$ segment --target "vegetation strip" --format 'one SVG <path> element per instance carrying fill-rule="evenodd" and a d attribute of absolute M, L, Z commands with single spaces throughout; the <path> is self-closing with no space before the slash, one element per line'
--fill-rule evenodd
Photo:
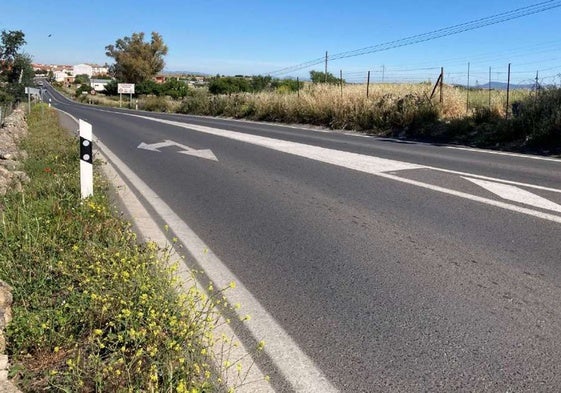
<path fill-rule="evenodd" d="M 77 139 L 59 127 L 56 113 L 37 104 L 29 117 L 29 134 L 23 145 L 29 156 L 24 163 L 24 168 L 31 180 L 21 193 L 11 191 L 1 200 L 0 261 L 0 277 L 14 288 L 13 320 L 7 331 L 8 350 L 12 361 L 11 375 L 23 391 L 54 389 L 69 391 L 159 391 L 196 392 L 221 390 L 225 385 L 223 367 L 234 367 L 233 361 L 218 366 L 210 349 L 222 340 L 212 335 L 219 318 L 213 309 L 224 306 L 222 290 L 210 288 L 211 296 L 193 286 L 181 294 L 177 290 L 176 264 L 169 264 L 165 252 L 152 243 L 139 244 L 128 223 L 113 209 L 107 195 L 107 182 L 96 173 L 94 197 L 80 201 Z"/>

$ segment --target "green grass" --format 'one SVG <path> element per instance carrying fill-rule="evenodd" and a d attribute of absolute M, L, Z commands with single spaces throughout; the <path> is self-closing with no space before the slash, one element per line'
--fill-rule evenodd
<path fill-rule="evenodd" d="M 223 294 L 219 290 L 209 297 L 194 285 L 182 293 L 177 290 L 179 284 L 173 270 L 178 266 L 170 264 L 162 250 L 152 243 L 139 244 L 129 224 L 116 213 L 108 199 L 107 184 L 96 172 L 94 196 L 86 200 L 80 200 L 79 177 L 78 140 L 59 127 L 55 111 L 36 107 L 28 117 L 29 134 L 23 145 L 29 156 L 23 165 L 31 180 L 22 193 L 11 192 L 0 200 L 0 277 L 14 288 L 13 320 L 7 330 L 8 351 L 14 365 L 10 372 L 23 391 L 112 392 L 144 391 L 165 392 L 210 392 L 220 390 L 225 383 L 221 367 L 216 367 L 212 349 L 221 340 L 213 338 L 213 331 L 219 319 L 214 310 L 223 304 Z"/>

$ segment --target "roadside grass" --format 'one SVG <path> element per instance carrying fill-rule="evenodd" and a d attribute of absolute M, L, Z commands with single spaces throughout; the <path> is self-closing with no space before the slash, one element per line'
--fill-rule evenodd
<path fill-rule="evenodd" d="M 221 343 L 213 334 L 214 327 L 222 323 L 215 310 L 225 306 L 223 290 L 207 289 L 209 296 L 195 285 L 182 292 L 178 290 L 179 282 L 174 273 L 177 265 L 169 262 L 169 254 L 152 243 L 139 243 L 130 227 L 111 206 L 108 196 L 108 184 L 96 173 L 94 196 L 85 200 L 80 199 L 77 138 L 59 127 L 56 112 L 37 105 L 28 117 L 29 133 L 23 146 L 30 157 L 23 163 L 31 181 L 21 193 L 11 192 L 0 200 L 0 277 L 14 288 L 13 320 L 7 330 L 8 351 L 13 364 L 10 373 L 23 391 L 110 392 L 146 391 L 151 392 L 209 392 L 225 390 L 224 369 L 211 350 Z M 233 361 L 228 361 L 228 367 L 240 367 Z"/>

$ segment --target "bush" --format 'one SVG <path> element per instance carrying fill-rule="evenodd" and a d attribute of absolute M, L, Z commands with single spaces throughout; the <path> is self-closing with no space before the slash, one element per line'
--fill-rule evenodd
<path fill-rule="evenodd" d="M 93 89 L 90 85 L 86 84 L 83 84 L 79 86 L 75 93 L 76 97 L 80 97 L 84 92 L 87 93 L 88 93 Z"/>
<path fill-rule="evenodd" d="M 148 111 L 161 112 L 170 112 L 171 107 L 168 101 L 163 97 L 148 97 L 143 100 L 139 102 L 140 109 Z"/>

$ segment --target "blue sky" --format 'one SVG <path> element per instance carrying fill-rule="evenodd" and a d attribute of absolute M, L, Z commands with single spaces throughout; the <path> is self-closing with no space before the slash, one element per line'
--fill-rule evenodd
<path fill-rule="evenodd" d="M 186 70 L 215 74 L 263 74 L 323 56 L 327 50 L 331 54 L 365 47 L 423 33 L 538 3 L 534 0 L 412 1 L 316 0 L 250 1 L 196 0 L 167 1 L 137 0 L 59 1 L 4 0 L 0 15 L 0 30 L 22 30 L 26 35 L 27 44 L 24 49 L 36 62 L 52 64 L 103 63 L 113 60 L 105 56 L 105 46 L 133 33 L 158 31 L 170 49 L 166 59 L 166 71 Z M 544 82 L 561 84 L 561 7 L 545 12 L 416 45 L 329 62 L 329 71 L 339 76 L 339 69 L 348 81 L 361 82 L 369 69 L 373 80 L 436 80 L 441 66 L 445 68 L 448 82 L 467 83 L 467 63 L 470 62 L 470 84 L 486 83 L 490 66 L 493 80 L 506 80 L 507 63 L 512 63 L 513 79 L 515 83 L 532 81 L 538 69 Z M 288 74 L 305 78 L 311 69 L 323 70 L 322 64 Z"/>

